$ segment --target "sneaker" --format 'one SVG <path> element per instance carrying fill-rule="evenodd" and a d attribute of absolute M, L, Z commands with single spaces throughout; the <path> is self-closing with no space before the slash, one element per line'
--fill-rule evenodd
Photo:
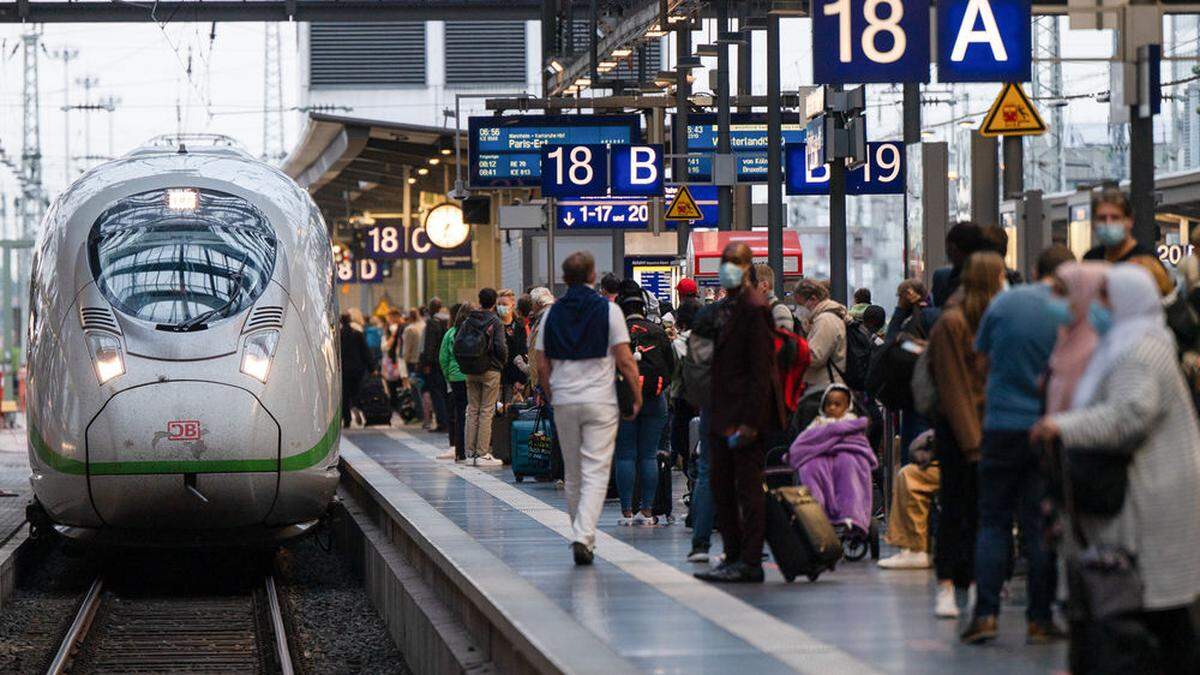
<path fill-rule="evenodd" d="M 982 616 L 980 617 L 975 617 L 967 628 L 960 636 L 960 640 L 965 644 L 982 644 L 997 637 L 998 631 L 997 618 L 994 616 Z"/>
<path fill-rule="evenodd" d="M 576 566 L 586 566 L 593 564 L 594 555 L 594 551 L 581 542 L 574 542 L 570 545 Z"/>
<path fill-rule="evenodd" d="M 694 573 L 694 577 L 704 581 L 724 583 L 762 583 L 764 579 L 764 571 L 760 565 L 749 565 L 739 561 L 728 565 L 705 571 Z"/>
<path fill-rule="evenodd" d="M 647 516 L 639 512 L 632 517 L 632 526 L 654 526 L 657 522 L 656 516 Z"/>
<path fill-rule="evenodd" d="M 926 569 L 931 567 L 931 562 L 927 553 L 923 551 L 915 551 L 908 549 L 902 549 L 900 553 L 880 560 L 876 563 L 880 568 L 887 569 Z"/>
<path fill-rule="evenodd" d="M 451 449 L 436 456 L 435 459 L 440 460 L 450 460 L 455 458 L 455 450 Z"/>
<path fill-rule="evenodd" d="M 630 526 L 634 524 L 634 516 L 627 515 L 623 515 L 618 518 L 617 524 L 620 526 Z"/>
<path fill-rule="evenodd" d="M 1043 645 L 1067 639 L 1068 635 L 1051 620 L 1049 621 L 1030 621 L 1027 627 L 1027 635 L 1026 642 L 1030 645 Z"/>
<path fill-rule="evenodd" d="M 502 466 L 503 462 L 495 458 L 489 453 L 482 455 L 477 455 L 473 457 L 472 465 L 479 467 L 491 467 Z"/>
<path fill-rule="evenodd" d="M 696 548 L 694 547 L 687 557 L 687 561 L 693 563 L 709 563 L 709 550 L 705 548 Z"/>
<path fill-rule="evenodd" d="M 977 596 L 977 592 L 976 585 L 973 583 L 969 585 L 967 592 L 967 612 L 973 615 L 976 604 Z"/>
<path fill-rule="evenodd" d="M 940 618 L 954 619 L 959 617 L 959 609 L 957 603 L 955 589 L 954 585 L 939 585 L 937 592 L 935 604 L 935 617 Z"/>
<path fill-rule="evenodd" d="M 556 490 L 565 490 L 565 483 L 563 479 L 556 479 L 554 482 L 554 486 Z"/>

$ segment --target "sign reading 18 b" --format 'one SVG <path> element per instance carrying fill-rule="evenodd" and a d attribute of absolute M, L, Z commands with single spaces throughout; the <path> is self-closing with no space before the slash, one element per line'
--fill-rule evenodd
<path fill-rule="evenodd" d="M 816 84 L 929 82 L 929 0 L 812 0 L 813 37 L 813 76 Z"/>
<path fill-rule="evenodd" d="M 659 196 L 664 193 L 662 145 L 616 145 L 610 146 L 589 144 L 585 145 L 554 146 L 548 145 L 542 147 L 541 178 L 543 196 L 565 198 L 612 195 L 617 196 Z"/>

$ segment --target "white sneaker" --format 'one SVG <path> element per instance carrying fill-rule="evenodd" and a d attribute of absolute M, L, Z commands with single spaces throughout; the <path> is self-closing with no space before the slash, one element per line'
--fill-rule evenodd
<path fill-rule="evenodd" d="M 654 526 L 658 520 L 653 516 L 647 516 L 639 512 L 632 517 L 632 525 L 637 526 Z"/>
<path fill-rule="evenodd" d="M 967 595 L 967 612 L 973 616 L 977 597 L 976 586 L 973 582 L 968 588 Z"/>
<path fill-rule="evenodd" d="M 627 516 L 623 515 L 618 518 L 617 524 L 620 526 L 631 526 L 634 522 L 634 516 Z"/>
<path fill-rule="evenodd" d="M 435 459 L 440 460 L 451 460 L 455 458 L 455 450 L 451 449 L 436 456 Z"/>
<path fill-rule="evenodd" d="M 958 618 L 959 614 L 959 610 L 957 603 L 955 589 L 953 585 L 939 585 L 936 597 L 935 608 L 935 616 L 939 618 L 946 618 L 951 619 Z"/>
<path fill-rule="evenodd" d="M 473 459 L 473 465 L 479 467 L 489 467 L 502 466 L 504 463 L 500 460 L 495 458 L 489 453 L 482 455 L 476 455 Z"/>
<path fill-rule="evenodd" d="M 922 551 L 921 552 L 908 549 L 902 549 L 898 554 L 879 560 L 877 564 L 880 568 L 889 569 L 927 569 L 931 566 L 931 562 L 927 553 Z"/>

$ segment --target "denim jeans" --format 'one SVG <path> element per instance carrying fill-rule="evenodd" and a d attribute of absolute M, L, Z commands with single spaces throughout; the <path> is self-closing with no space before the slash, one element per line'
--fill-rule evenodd
<path fill-rule="evenodd" d="M 618 430 L 615 455 L 616 479 L 622 512 L 632 511 L 635 481 L 638 481 L 640 509 L 649 510 L 654 502 L 658 479 L 658 470 L 656 456 L 667 419 L 667 407 L 665 397 L 661 395 L 646 399 L 637 417 L 633 420 L 621 420 Z"/>
<path fill-rule="evenodd" d="M 715 508 L 711 489 L 709 452 L 710 444 L 708 431 L 710 414 L 708 407 L 701 407 L 699 414 L 700 419 L 698 457 L 696 461 L 695 482 L 691 497 L 690 506 L 693 526 L 692 545 L 694 549 L 709 550 L 713 528 Z"/>
<path fill-rule="evenodd" d="M 466 420 L 466 414 L 468 403 L 467 385 L 465 381 L 451 381 L 451 398 L 453 414 L 451 420 L 451 444 L 455 451 L 455 459 L 462 460 L 466 458 L 465 434 Z"/>
<path fill-rule="evenodd" d="M 976 617 L 997 616 L 1000 611 L 1000 593 L 1009 566 L 1013 519 L 1017 518 L 1023 540 L 1022 548 L 1029 564 L 1027 583 L 1028 604 L 1026 614 L 1029 621 L 1045 621 L 1051 618 L 1052 585 L 1053 580 L 1049 554 L 1043 542 L 1040 504 L 1045 492 L 1045 480 L 1040 470 L 1038 454 L 1030 444 L 1027 430 L 1013 431 L 984 430 L 978 479 L 980 520 L 975 557 L 977 590 Z"/>

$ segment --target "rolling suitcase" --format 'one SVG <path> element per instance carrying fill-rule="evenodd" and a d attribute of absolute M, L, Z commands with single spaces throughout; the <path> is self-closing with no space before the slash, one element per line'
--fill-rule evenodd
<path fill-rule="evenodd" d="M 551 456 L 554 432 L 552 426 L 538 407 L 531 420 L 521 416 L 512 422 L 510 443 L 512 471 L 517 482 L 521 482 L 527 477 L 547 479 L 551 474 Z"/>
<path fill-rule="evenodd" d="M 530 404 L 520 403 L 511 403 L 505 406 L 494 415 L 492 423 L 492 454 L 494 458 L 499 459 L 506 464 L 511 464 L 511 431 L 512 423 L 523 416 L 527 419 L 535 419 L 537 409 Z"/>
<path fill-rule="evenodd" d="M 833 570 L 842 555 L 842 544 L 820 504 L 813 499 L 807 488 L 800 486 L 771 489 L 766 494 L 766 522 L 765 535 L 774 559 L 786 581 L 790 582 L 802 575 L 814 582 L 825 570 Z"/>
<path fill-rule="evenodd" d="M 360 389 L 358 399 L 358 406 L 363 414 L 365 426 L 382 425 L 390 425 L 392 416 L 391 400 L 382 378 L 378 376 L 367 375 L 363 380 Z"/>

